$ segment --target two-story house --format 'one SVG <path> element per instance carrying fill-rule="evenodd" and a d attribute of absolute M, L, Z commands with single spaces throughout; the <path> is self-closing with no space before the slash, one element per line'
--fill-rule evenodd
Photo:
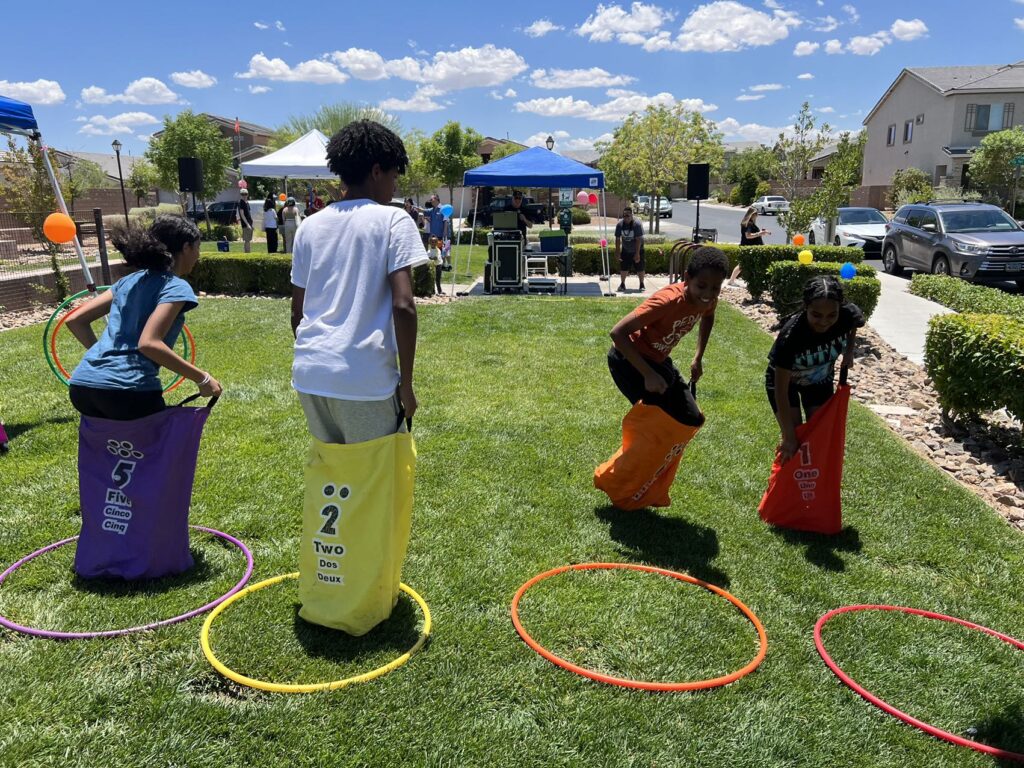
<path fill-rule="evenodd" d="M 864 156 L 863 183 L 866 187 L 889 185 L 895 171 L 915 166 L 930 175 L 935 185 L 966 186 L 970 155 L 988 133 L 1013 127 L 1024 121 L 1024 61 L 1006 65 L 907 68 L 903 70 L 863 121 L 868 138 Z"/>

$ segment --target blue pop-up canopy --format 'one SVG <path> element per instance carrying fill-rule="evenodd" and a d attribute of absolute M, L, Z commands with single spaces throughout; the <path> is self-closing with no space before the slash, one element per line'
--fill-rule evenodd
<path fill-rule="evenodd" d="M 600 171 L 541 147 L 532 147 L 512 155 L 464 172 L 464 186 L 518 186 L 527 187 L 604 189 L 604 174 Z"/>
<path fill-rule="evenodd" d="M 31 135 L 39 129 L 31 107 L 29 104 L 0 95 L 0 132 L 4 132 L 22 135 Z"/>

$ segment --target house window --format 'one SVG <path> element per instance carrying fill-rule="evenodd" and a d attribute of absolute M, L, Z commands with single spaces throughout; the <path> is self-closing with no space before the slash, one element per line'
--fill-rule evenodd
<path fill-rule="evenodd" d="M 948 176 L 947 175 L 947 165 L 936 165 L 935 170 L 935 178 L 934 183 L 936 187 L 943 183 L 944 177 Z"/>
<path fill-rule="evenodd" d="M 895 144 L 896 136 L 896 130 L 897 126 L 893 124 L 888 127 L 887 132 L 887 146 L 892 146 Z"/>
<path fill-rule="evenodd" d="M 977 133 L 997 131 L 1013 127 L 1014 103 L 1003 103 L 1001 104 L 968 104 L 965 119 L 965 131 Z"/>
<path fill-rule="evenodd" d="M 924 120 L 924 114 L 920 114 L 916 116 L 915 120 L 915 124 L 919 125 L 923 124 Z"/>
<path fill-rule="evenodd" d="M 1013 127 L 1014 107 L 1014 103 L 1006 103 L 1004 106 L 1003 121 L 1002 128 L 1005 130 Z"/>
<path fill-rule="evenodd" d="M 903 144 L 911 143 L 912 139 L 914 122 L 913 120 L 908 120 L 904 122 L 903 135 Z"/>

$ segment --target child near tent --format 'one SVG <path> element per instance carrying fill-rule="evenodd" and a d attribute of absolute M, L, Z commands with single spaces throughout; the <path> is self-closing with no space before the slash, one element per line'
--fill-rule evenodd
<path fill-rule="evenodd" d="M 221 384 L 208 373 L 194 366 L 174 352 L 173 346 L 184 324 L 186 313 L 198 305 L 192 287 L 183 279 L 199 260 L 200 232 L 194 223 L 180 216 L 160 215 L 149 229 L 131 228 L 117 232 L 111 238 L 114 245 L 123 255 L 127 264 L 137 270 L 119 280 L 107 291 L 87 303 L 67 320 L 68 329 L 88 350 L 70 378 L 70 399 L 73 406 L 85 416 L 117 420 L 135 420 L 165 409 L 159 371 L 162 366 L 196 383 L 203 397 L 220 396 Z M 104 315 L 109 315 L 106 328 L 98 341 L 90 324 Z"/>
<path fill-rule="evenodd" d="M 690 380 L 693 385 L 703 376 L 703 358 L 714 324 L 714 314 L 723 281 L 729 276 L 729 265 L 726 256 L 718 248 L 704 246 L 694 249 L 686 269 L 685 280 L 661 289 L 616 324 L 610 333 L 613 345 L 608 354 L 609 371 L 616 385 L 633 406 L 623 422 L 623 444 L 621 449 L 595 472 L 595 486 L 606 492 L 616 506 L 625 509 L 669 505 L 668 490 L 684 448 L 702 426 L 705 419 L 690 388 L 671 360 L 670 352 L 683 337 L 699 324 L 696 352 L 690 367 Z"/>
<path fill-rule="evenodd" d="M 780 459 L 784 463 L 800 448 L 796 435 L 796 427 L 815 413 L 832 395 L 835 363 L 842 354 L 844 368 L 852 367 L 856 330 L 865 324 L 863 313 L 857 306 L 844 300 L 843 288 L 835 277 L 823 276 L 810 279 L 804 288 L 803 309 L 784 320 L 780 331 L 770 351 L 765 381 L 768 400 L 781 429 Z"/>
<path fill-rule="evenodd" d="M 435 236 L 431 236 L 429 242 L 427 253 L 430 264 L 434 271 L 436 286 L 436 290 L 438 294 L 442 294 L 442 279 L 443 257 L 439 244 L 439 239 Z"/>

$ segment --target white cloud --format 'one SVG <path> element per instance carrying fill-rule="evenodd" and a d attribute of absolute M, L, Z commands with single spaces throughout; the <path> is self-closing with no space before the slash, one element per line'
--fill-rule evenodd
<path fill-rule="evenodd" d="M 385 110 L 394 111 L 417 112 L 432 112 L 444 109 L 444 105 L 435 101 L 433 97 L 438 95 L 438 91 L 430 86 L 425 86 L 416 90 L 411 98 L 404 100 L 393 98 L 389 98 L 380 102 L 380 108 Z"/>
<path fill-rule="evenodd" d="M 274 25 L 277 30 L 282 32 L 286 31 L 286 29 L 282 22 L 278 20 L 279 21 L 275 21 Z"/>
<path fill-rule="evenodd" d="M 282 44 L 286 47 L 293 47 L 291 42 L 286 41 Z"/>
<path fill-rule="evenodd" d="M 860 17 L 858 10 L 853 5 L 849 4 L 844 4 L 841 9 L 848 14 L 850 24 L 854 24 L 859 21 Z"/>
<path fill-rule="evenodd" d="M 826 41 L 825 46 L 825 52 L 829 55 L 835 55 L 842 54 L 844 51 L 843 45 L 841 41 L 837 39 L 831 39 Z"/>
<path fill-rule="evenodd" d="M 217 83 L 216 78 L 197 69 L 196 70 L 181 72 L 175 72 L 170 75 L 173 82 L 183 87 L 202 89 L 211 87 Z"/>
<path fill-rule="evenodd" d="M 827 106 L 814 110 L 823 114 L 831 114 L 835 113 L 835 109 L 831 106 Z"/>
<path fill-rule="evenodd" d="M 525 60 L 514 51 L 507 48 L 498 48 L 490 43 L 480 48 L 467 47 L 454 51 L 443 51 L 435 53 L 433 61 L 420 67 L 420 74 L 416 81 L 428 83 L 441 91 L 449 91 L 475 87 L 490 87 L 504 83 L 520 74 L 528 68 Z"/>
<path fill-rule="evenodd" d="M 355 78 L 361 80 L 378 80 L 389 77 L 383 57 L 375 51 L 356 48 L 351 48 L 345 51 L 335 51 L 330 56 L 336 63 L 345 69 Z"/>
<path fill-rule="evenodd" d="M 880 31 L 871 35 L 863 36 L 856 36 L 851 38 L 845 49 L 856 55 L 867 56 L 872 56 L 876 54 L 892 41 L 890 35 L 884 31 Z"/>
<path fill-rule="evenodd" d="M 83 124 L 78 132 L 89 135 L 102 136 L 121 134 L 133 134 L 138 126 L 157 124 L 161 123 L 159 119 L 145 112 L 126 112 L 109 118 L 104 116 L 98 115 L 82 119 Z"/>
<path fill-rule="evenodd" d="M 253 23 L 255 28 L 262 30 L 270 29 L 269 28 L 269 24 L 262 23 L 262 22 L 257 21 Z"/>
<path fill-rule="evenodd" d="M 784 129 L 776 127 L 767 126 L 756 123 L 749 123 L 743 124 L 731 117 L 718 122 L 717 126 L 723 133 L 727 139 L 750 141 L 756 141 L 767 144 L 773 144 Z"/>
<path fill-rule="evenodd" d="M 911 20 L 896 19 L 891 26 L 890 31 L 893 37 L 902 41 L 911 41 L 926 35 L 929 31 L 927 25 L 921 20 L 916 18 Z"/>
<path fill-rule="evenodd" d="M 516 98 L 518 94 L 514 89 L 510 87 L 506 91 L 504 95 L 507 98 Z"/>
<path fill-rule="evenodd" d="M 740 102 L 744 102 L 755 101 L 765 98 L 764 94 L 742 94 L 737 96 L 735 100 Z"/>
<path fill-rule="evenodd" d="M 45 106 L 61 104 L 65 101 L 66 95 L 57 81 L 43 79 L 37 79 L 36 81 L 26 82 L 19 82 L 0 80 L 0 93 L 15 99 L 27 102 L 35 106 Z"/>
<path fill-rule="evenodd" d="M 257 95 L 269 92 L 273 89 L 266 86 L 258 85 L 260 86 L 248 85 L 248 91 L 250 94 Z"/>
<path fill-rule="evenodd" d="M 788 37 L 790 27 L 800 26 L 801 22 L 795 15 L 787 11 L 775 10 L 772 15 L 747 7 L 734 0 L 717 0 L 708 4 L 700 6 L 687 17 L 675 42 L 674 48 L 681 51 L 702 51 L 706 52 L 735 51 L 750 47 L 770 45 Z"/>
<path fill-rule="evenodd" d="M 1016 26 L 1020 29 L 1024 30 L 1024 18 L 1014 18 L 1014 22 Z M 1018 0 L 1023 2 L 1024 0 Z"/>
<path fill-rule="evenodd" d="M 542 37 L 554 31 L 563 30 L 564 27 L 557 25 L 546 19 L 540 19 L 535 21 L 527 27 L 523 29 L 524 33 L 531 37 L 536 38 Z"/>
<path fill-rule="evenodd" d="M 627 85 L 634 82 L 636 78 L 625 75 L 613 75 L 600 67 L 592 67 L 588 69 L 553 69 L 549 71 L 544 69 L 534 70 L 531 74 L 531 81 L 534 86 L 544 89 L 559 89 L 589 87 L 600 87 L 604 88 L 616 86 Z"/>
<path fill-rule="evenodd" d="M 641 112 L 651 105 L 672 106 L 679 103 L 691 111 L 709 112 L 717 109 L 717 105 L 705 103 L 702 99 L 676 99 L 670 93 L 664 92 L 651 97 L 626 91 L 613 89 L 608 91 L 609 101 L 602 104 L 594 104 L 584 99 L 577 99 L 573 96 L 539 98 L 516 103 L 516 111 L 533 113 L 550 117 L 575 117 L 597 121 L 619 122 L 633 112 Z"/>
<path fill-rule="evenodd" d="M 814 75 L 811 73 L 803 73 L 798 75 L 797 79 L 802 80 L 809 80 L 814 79 Z"/>
<path fill-rule="evenodd" d="M 605 133 L 595 137 L 582 137 L 572 138 L 569 132 L 562 130 L 547 132 L 539 132 L 519 142 L 527 146 L 546 147 L 546 142 L 548 135 L 556 140 L 554 151 L 569 151 L 592 150 L 595 144 L 600 141 L 610 142 L 613 138 L 612 133 Z"/>
<path fill-rule="evenodd" d="M 765 84 L 760 84 L 749 87 L 749 90 L 753 92 L 760 92 L 777 91 L 783 89 L 783 85 L 776 83 L 769 83 Z"/>
<path fill-rule="evenodd" d="M 607 6 L 599 4 L 595 13 L 591 14 L 575 31 L 580 36 L 588 37 L 591 42 L 608 42 L 617 38 L 622 42 L 633 44 L 642 44 L 645 33 L 651 33 L 660 29 L 663 24 L 674 19 L 675 14 L 656 5 L 639 2 L 633 2 L 628 12 L 617 4 Z M 630 38 L 626 40 L 621 39 L 624 35 Z M 640 36 L 639 43 L 636 36 Z"/>
<path fill-rule="evenodd" d="M 91 104 L 107 104 L 118 102 L 149 105 L 175 103 L 179 101 L 178 95 L 169 89 L 161 80 L 151 77 L 144 77 L 131 82 L 122 94 L 109 94 L 105 89 L 95 86 L 87 87 L 81 91 L 81 98 L 84 103 Z"/>
<path fill-rule="evenodd" d="M 810 55 L 817 51 L 820 46 L 820 44 L 816 42 L 805 41 L 801 41 L 796 44 L 793 52 L 795 56 L 801 57 Z"/>
<path fill-rule="evenodd" d="M 781 5 L 775 0 L 764 0 L 763 5 L 770 9 L 776 10 L 781 9 Z"/>
<path fill-rule="evenodd" d="M 152 140 L 153 136 L 152 134 L 137 134 L 136 139 L 145 143 L 149 143 Z"/>
<path fill-rule="evenodd" d="M 289 82 L 305 82 L 319 84 L 341 84 L 350 79 L 332 63 L 321 60 L 311 60 L 299 63 L 292 69 L 283 59 L 277 58 L 270 59 L 261 52 L 251 57 L 248 71 L 234 74 L 236 78 L 247 79 L 258 78 Z"/>
<path fill-rule="evenodd" d="M 812 27 L 813 31 L 826 33 L 834 31 L 839 26 L 839 22 L 831 15 L 827 15 L 827 16 L 816 19 L 815 26 Z"/>

